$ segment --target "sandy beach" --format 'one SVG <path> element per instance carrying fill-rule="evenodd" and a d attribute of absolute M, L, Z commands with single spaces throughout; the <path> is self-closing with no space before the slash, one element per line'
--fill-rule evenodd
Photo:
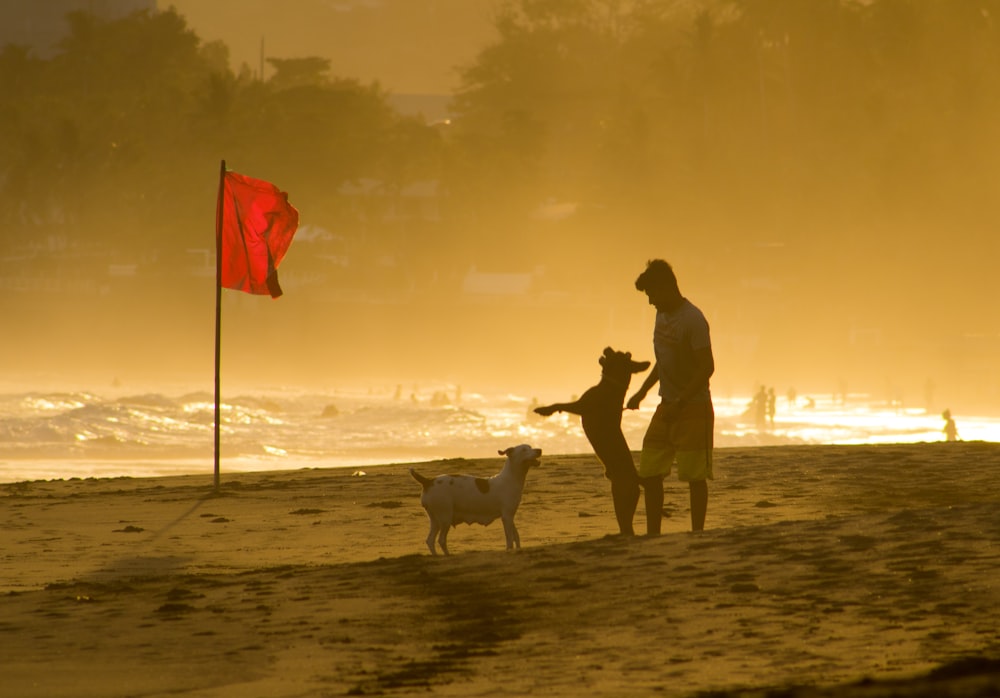
<path fill-rule="evenodd" d="M 616 538 L 608 486 L 593 455 L 544 455 L 541 468 L 531 471 L 517 520 L 524 549 L 506 553 L 501 525 L 460 527 L 450 535 L 451 557 L 431 558 L 425 546 L 427 520 L 406 465 L 223 475 L 219 494 L 206 476 L 39 481 L 0 485 L 0 696 L 247 696 L 426 695 L 457 696 L 999 696 L 1000 677 L 1000 444 L 964 442 L 882 446 L 803 446 L 717 450 L 706 533 L 689 534 L 686 486 L 669 482 L 664 536 Z M 422 463 L 422 473 L 465 472 L 488 476 L 500 469 L 499 457 Z M 644 528 L 641 502 L 636 529 Z"/>

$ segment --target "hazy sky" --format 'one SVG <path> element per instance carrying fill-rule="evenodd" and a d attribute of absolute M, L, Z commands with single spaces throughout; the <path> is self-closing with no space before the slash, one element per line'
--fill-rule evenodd
<path fill-rule="evenodd" d="M 923 405 L 931 391 L 956 410 L 960 391 L 981 402 L 997 395 L 998 245 L 995 198 L 998 139 L 995 114 L 1000 86 L 989 71 L 966 71 L 986 54 L 957 51 L 970 36 L 980 52 L 1000 46 L 989 34 L 943 32 L 917 51 L 878 53 L 897 57 L 907 79 L 888 69 L 866 88 L 858 65 L 839 71 L 853 47 L 841 44 L 832 65 L 825 65 L 832 49 L 821 42 L 801 42 L 802 51 L 778 55 L 778 79 L 762 80 L 763 70 L 733 71 L 734 89 L 718 83 L 714 100 L 687 111 L 682 96 L 698 84 L 679 79 L 679 109 L 654 106 L 658 129 L 627 118 L 604 152 L 572 152 L 582 142 L 565 129 L 562 149 L 552 149 L 553 172 L 592 172 L 578 182 L 554 178 L 525 193 L 525 212 L 550 201 L 585 212 L 551 227 L 525 218 L 481 219 L 467 231 L 461 216 L 447 222 L 431 243 L 393 240 L 375 260 L 421 248 L 413 273 L 418 288 L 447 296 L 448 305 L 322 308 L 295 287 L 296 265 L 312 274 L 305 239 L 293 245 L 283 278 L 288 295 L 278 303 L 233 298 L 226 333 L 233 351 L 258 341 L 258 321 L 266 319 L 275 356 L 293 343 L 297 360 L 285 372 L 311 381 L 317 365 L 329 376 L 370 374 L 394 383 L 431 376 L 465 384 L 491 379 L 579 390 L 596 377 L 596 358 L 607 344 L 649 359 L 652 312 L 632 283 L 647 258 L 661 255 L 676 265 L 682 288 L 711 318 L 718 371 L 712 382 L 721 395 L 749 392 L 756 383 L 828 391 L 861 389 Z M 327 57 L 334 76 L 379 82 L 389 92 L 449 94 L 458 86 L 457 66 L 468 65 L 494 40 L 493 17 L 500 0 L 157 0 L 160 8 L 175 7 L 202 41 L 222 41 L 230 48 L 232 67 L 259 70 L 262 38 L 267 57 Z M 88 367 L 113 363 L 116 377 L 129 378 L 123 371 L 189 374 L 210 369 L 203 347 L 212 343 L 213 305 L 196 298 L 197 310 L 169 299 L 178 316 L 154 315 L 125 293 L 118 306 L 85 298 L 45 316 L 11 299 L 7 315 L 44 351 L 12 341 L 0 349 L 0 364 L 23 367 L 27 358 L 45 367 L 72 361 Z M 281 152 L 279 185 L 289 190 L 305 224 L 330 226 L 339 220 L 323 189 L 327 171 Z M 488 272 L 537 273 L 539 303 L 464 303 L 462 280 L 473 263 Z M 588 115 L 565 97 L 569 73 L 555 73 L 551 118 L 586 123 Z M 217 160 L 214 153 L 200 170 L 206 192 L 201 202 L 206 240 L 211 240 Z M 482 186 L 528 187 L 486 161 Z M 227 361 L 235 374 L 258 376 L 257 351 Z M 367 280 L 366 256 L 360 252 L 344 289 Z M 25 140 L 13 129 L 7 143 L 29 161 L 36 156 Z M 364 225 L 339 222 L 343 239 L 364 239 Z M 254 176 L 271 177 L 254 160 L 227 161 Z M 0 7 L 47 7 L 52 0 L 0 0 Z M 916 69 L 939 56 L 959 56 L 923 76 Z M 70 356 L 64 338 L 84 338 L 94 346 L 89 356 L 77 342 Z M 621 176 L 634 161 L 650 179 Z M 152 362 L 160 350 L 165 330 L 176 345 Z M 626 148 L 610 169 L 605 156 L 619 146 Z M 97 108 L 84 113 L 95 125 L 107 122 Z M 470 196 L 463 205 L 489 203 L 489 195 Z M 134 350 L 137 336 L 149 340 L 149 351 Z M 622 191 L 638 183 L 637 205 Z M 117 353 L 123 331 L 129 338 L 129 350 Z M 654 207 L 647 189 L 665 194 Z M 47 150 L 58 153 L 60 128 Z M 601 280 L 582 289 L 581 277 Z"/>
<path fill-rule="evenodd" d="M 232 66 L 237 71 L 244 62 L 255 71 L 259 70 L 262 38 L 265 56 L 283 58 L 314 56 L 330 58 L 332 75 L 360 79 L 363 83 L 378 81 L 385 89 L 398 93 L 450 93 L 457 84 L 456 65 L 468 63 L 493 36 L 491 13 L 497 0 L 286 0 L 280 3 L 269 0 L 158 0 L 161 8 L 173 6 L 204 41 L 221 40 L 230 47 Z"/>

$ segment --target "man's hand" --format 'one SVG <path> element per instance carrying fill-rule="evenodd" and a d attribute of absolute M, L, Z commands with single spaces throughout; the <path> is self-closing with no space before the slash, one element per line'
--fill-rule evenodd
<path fill-rule="evenodd" d="M 645 397 L 646 393 L 642 391 L 638 392 L 629 399 L 626 405 L 627 409 L 632 410 L 638 409 L 642 401 Z"/>
<path fill-rule="evenodd" d="M 648 392 L 659 380 L 658 368 L 658 364 L 654 364 L 640 387 L 637 391 L 628 401 L 626 407 L 630 410 L 635 410 L 639 408 L 641 402 L 646 396 Z"/>

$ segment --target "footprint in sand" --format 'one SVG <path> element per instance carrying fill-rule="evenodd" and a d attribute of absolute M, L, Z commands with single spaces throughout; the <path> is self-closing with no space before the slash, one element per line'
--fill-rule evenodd
<path fill-rule="evenodd" d="M 113 532 L 118 533 L 140 533 L 144 531 L 144 528 L 132 525 L 128 525 L 121 529 L 114 529 Z"/>
<path fill-rule="evenodd" d="M 731 585 L 729 590 L 733 593 L 751 593 L 760 591 L 760 587 L 754 582 L 755 576 L 751 573 L 737 573 L 724 576 L 723 581 Z"/>

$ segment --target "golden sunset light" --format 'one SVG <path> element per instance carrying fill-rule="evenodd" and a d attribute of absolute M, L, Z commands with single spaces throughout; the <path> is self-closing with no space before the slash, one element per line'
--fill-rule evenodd
<path fill-rule="evenodd" d="M 1000 428 L 1000 0 L 0 0 L 0 367 L 0 636 L 9 638 L 0 697 L 429 695 L 759 697 L 994 696 L 1000 685 L 997 486 Z"/>

